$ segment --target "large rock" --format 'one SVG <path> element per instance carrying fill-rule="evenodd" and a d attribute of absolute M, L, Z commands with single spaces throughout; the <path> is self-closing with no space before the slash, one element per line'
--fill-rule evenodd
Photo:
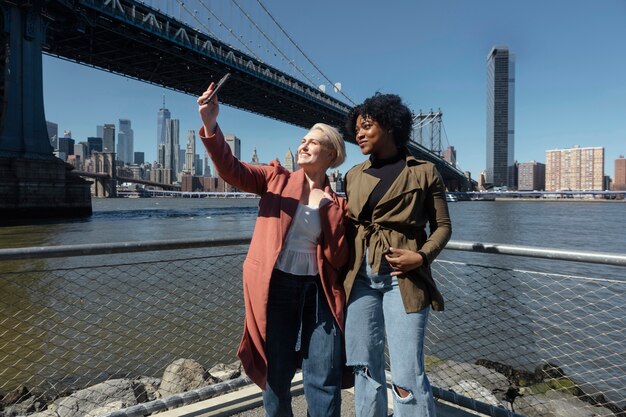
<path fill-rule="evenodd" d="M 135 389 L 135 396 L 138 403 L 141 403 L 155 400 L 161 398 L 161 397 L 158 391 L 161 381 L 159 378 L 148 377 L 146 376 L 142 376 L 132 381 Z"/>
<path fill-rule="evenodd" d="M 465 381 L 474 380 L 490 392 L 499 391 L 506 391 L 509 385 L 507 378 L 502 374 L 480 365 L 474 365 L 466 363 L 461 363 L 450 360 L 443 360 L 432 366 L 428 376 L 432 384 L 444 389 L 452 389 L 453 386 L 458 385 L 460 381 Z M 474 398 L 480 400 L 480 398 Z"/>
<path fill-rule="evenodd" d="M 164 372 L 159 389 L 159 393 L 163 398 L 176 394 L 210 385 L 217 382 L 204 367 L 194 360 L 190 359 L 178 359 L 168 366 Z"/>
<path fill-rule="evenodd" d="M 105 415 L 121 409 L 127 408 L 129 405 L 125 403 L 125 402 L 121 400 L 117 400 L 92 410 L 84 415 L 84 417 L 96 417 Z"/>
<path fill-rule="evenodd" d="M 461 380 L 454 384 L 451 388 L 451 390 L 457 393 L 466 397 L 476 399 L 488 404 L 496 406 L 503 404 L 497 398 L 493 395 L 494 394 L 475 380 Z"/>
<path fill-rule="evenodd" d="M 609 409 L 601 407 L 596 407 L 586 403 L 571 395 L 562 392 L 554 391 L 549 391 L 544 394 L 536 394 L 526 393 L 522 396 L 517 398 L 514 404 L 516 413 L 529 417 L 594 417 L 611 415 L 612 413 Z"/>
<path fill-rule="evenodd" d="M 210 375 L 222 382 L 236 378 L 240 376 L 242 372 L 242 367 L 240 361 L 237 361 L 231 364 L 219 364 L 215 366 L 209 370 Z"/>
<path fill-rule="evenodd" d="M 131 381 L 127 379 L 112 379 L 76 392 L 67 397 L 59 398 L 51 404 L 46 411 L 33 414 L 28 417 L 46 417 L 50 416 L 61 417 L 82 417 L 102 406 L 116 401 L 120 401 L 126 406 L 131 406 L 137 404 L 133 387 Z"/>

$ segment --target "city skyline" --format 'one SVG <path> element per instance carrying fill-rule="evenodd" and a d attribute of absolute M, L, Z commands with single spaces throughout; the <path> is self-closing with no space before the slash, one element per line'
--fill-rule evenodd
<path fill-rule="evenodd" d="M 444 1 L 436 4 L 408 5 L 387 8 L 375 2 L 365 2 L 362 8 L 356 8 L 349 2 L 332 6 L 337 11 L 330 16 L 323 12 L 325 1 L 316 6 L 305 4 L 306 13 L 295 13 L 284 1 L 268 1 L 268 7 L 294 38 L 325 72 L 342 83 L 344 91 L 357 103 L 377 91 L 399 93 L 414 111 L 441 108 L 447 141 L 441 147 L 455 146 L 459 168 L 471 171 L 474 180 L 485 167 L 486 129 L 486 55 L 494 45 L 507 45 L 516 55 L 516 137 L 515 158 L 518 162 L 545 161 L 545 149 L 596 146 L 606 147 L 606 161 L 612 161 L 625 152 L 626 124 L 622 119 L 626 111 L 626 58 L 615 52 L 626 35 L 626 30 L 620 22 L 626 14 L 626 5 L 617 1 L 607 1 L 593 11 L 599 18 L 582 26 L 574 22 L 587 21 L 588 9 L 584 2 L 555 1 L 547 5 L 537 1 L 505 5 L 495 1 L 485 1 L 470 5 L 457 1 Z M 71 130 L 75 139 L 80 142 L 93 135 L 93 127 L 125 118 L 132 120 L 135 133 L 135 149 L 146 152 L 146 161 L 155 161 L 156 135 L 155 116 L 165 96 L 166 106 L 180 122 L 180 129 L 199 129 L 196 98 L 46 56 L 44 60 L 44 83 L 47 120 L 57 123 L 60 132 Z M 223 131 L 233 133 L 242 139 L 242 160 L 250 160 L 255 146 L 261 161 L 281 158 L 287 148 L 294 148 L 306 130 L 223 106 L 218 119 Z M 383 34 L 361 43 L 358 27 L 353 20 L 367 22 L 371 14 L 395 23 Z M 354 145 L 348 145 L 348 159 L 339 169 L 344 172 L 364 158 Z M 326 22 L 327 31 L 308 31 L 301 15 Z M 613 177 L 613 167 L 607 163 L 604 173 Z M 419 25 L 411 24 L 420 15 Z M 446 22 L 442 28 L 435 22 Z M 358 18 L 344 19 L 355 14 Z M 333 42 L 334 48 L 325 48 Z"/>

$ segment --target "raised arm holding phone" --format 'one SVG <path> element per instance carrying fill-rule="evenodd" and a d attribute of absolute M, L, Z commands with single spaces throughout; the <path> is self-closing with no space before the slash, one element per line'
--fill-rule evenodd
<path fill-rule="evenodd" d="M 275 161 L 267 165 L 249 165 L 234 158 L 217 122 L 219 111 L 218 95 L 214 94 L 216 84 L 212 83 L 197 100 L 203 125 L 199 133 L 218 173 L 226 181 L 237 188 L 260 195 L 259 212 L 249 250 L 243 266 L 243 285 L 245 308 L 244 333 L 237 353 L 248 377 L 264 390 L 263 399 L 267 416 L 292 416 L 290 387 L 297 368 L 302 369 L 309 416 L 315 417 L 336 417 L 340 416 L 342 356 L 345 292 L 338 272 L 348 259 L 348 248 L 344 233 L 345 201 L 333 192 L 326 174 L 327 168 L 339 166 L 345 158 L 345 145 L 337 129 L 322 123 L 315 124 L 300 141 L 297 152 L 298 170 L 292 173 Z"/>

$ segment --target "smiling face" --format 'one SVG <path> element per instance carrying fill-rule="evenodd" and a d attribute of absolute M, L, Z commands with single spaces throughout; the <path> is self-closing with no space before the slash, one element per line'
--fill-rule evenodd
<path fill-rule="evenodd" d="M 308 132 L 303 138 L 297 150 L 297 162 L 300 167 L 307 168 L 318 168 L 325 171 L 334 159 L 335 155 L 329 140 L 321 130 L 313 129 Z"/>
<path fill-rule="evenodd" d="M 376 121 L 370 117 L 362 117 L 360 114 L 357 118 L 355 126 L 355 139 L 361 151 L 364 155 L 372 155 L 377 158 L 382 159 L 392 158 L 398 151 L 395 144 L 392 133 L 386 130 Z"/>

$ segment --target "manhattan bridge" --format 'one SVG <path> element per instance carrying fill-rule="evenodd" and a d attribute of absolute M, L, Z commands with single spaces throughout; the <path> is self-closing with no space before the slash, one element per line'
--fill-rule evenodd
<path fill-rule="evenodd" d="M 304 128 L 321 121 L 342 128 L 347 113 L 355 103 L 342 89 L 340 84 L 332 81 L 289 35 L 260 0 L 247 2 L 243 8 L 241 0 L 222 1 L 174 0 L 163 1 L 109 0 L 0 0 L 0 40 L 3 45 L 0 62 L 3 75 L 0 79 L 0 157 L 45 159 L 53 157 L 46 129 L 43 100 L 42 53 L 194 96 L 227 73 L 231 74 L 228 87 L 220 92 L 220 101 L 227 105 Z M 415 115 L 415 134 L 409 148 L 416 157 L 436 163 L 449 190 L 465 189 L 468 183 L 462 171 L 441 158 L 442 112 L 420 113 Z M 347 140 L 354 143 L 354 138 L 346 134 Z M 271 22 L 273 29 L 267 29 L 267 22 Z"/>

